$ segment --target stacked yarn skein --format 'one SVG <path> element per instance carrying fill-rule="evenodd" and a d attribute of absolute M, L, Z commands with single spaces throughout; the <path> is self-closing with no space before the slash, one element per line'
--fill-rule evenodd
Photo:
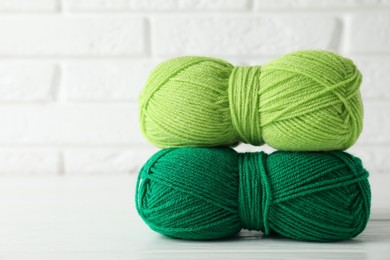
<path fill-rule="evenodd" d="M 234 150 L 227 148 L 183 148 L 163 150 L 154 155 L 142 168 L 137 186 L 136 204 L 139 214 L 152 229 L 162 234 L 176 238 L 204 240 L 231 237 L 238 233 L 242 228 L 262 231 L 266 235 L 274 233 L 287 237 L 300 240 L 329 241 L 348 239 L 357 235 L 365 228 L 370 213 L 370 189 L 367 179 L 368 173 L 362 166 L 360 159 L 341 151 L 323 152 L 286 152 L 280 151 L 267 155 L 263 153 L 249 153 L 237 154 Z"/>
<path fill-rule="evenodd" d="M 359 90 L 362 76 L 352 61 L 332 52 L 315 50 L 290 53 L 272 61 L 264 66 L 236 67 L 223 60 L 204 57 L 179 57 L 160 64 L 151 74 L 140 97 L 140 122 L 143 133 L 152 143 L 164 148 L 149 159 L 140 171 L 137 185 L 136 202 L 138 213 L 152 229 L 164 235 L 185 239 L 209 240 L 235 236 L 241 229 L 258 230 L 267 235 L 277 234 L 297 240 L 334 241 L 353 238 L 363 231 L 369 219 L 371 195 L 367 171 L 363 168 L 361 160 L 345 152 L 340 151 L 354 144 L 362 129 L 363 108 Z M 282 150 L 268 155 L 262 152 L 239 154 L 227 146 L 237 145 L 240 141 L 256 145 L 266 144 Z"/>
<path fill-rule="evenodd" d="M 255 145 L 267 144 L 277 149 L 296 151 L 312 151 L 346 149 L 354 144 L 362 130 L 362 120 L 363 110 L 359 89 L 362 78 L 361 74 L 352 61 L 332 52 L 311 50 L 291 53 L 276 59 L 263 66 L 236 67 L 223 60 L 204 57 L 180 57 L 169 60 L 158 65 L 151 74 L 139 99 L 140 124 L 144 134 L 150 142 L 162 148 L 194 146 L 211 146 L 232 145 L 243 142 Z"/>

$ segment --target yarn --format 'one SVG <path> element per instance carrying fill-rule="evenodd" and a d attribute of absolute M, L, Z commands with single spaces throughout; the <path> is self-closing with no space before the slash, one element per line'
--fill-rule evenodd
<path fill-rule="evenodd" d="M 368 221 L 370 210 L 370 187 L 367 179 L 368 173 L 363 167 L 360 159 L 342 151 L 320 152 L 275 152 L 269 155 L 262 152 L 240 154 L 229 148 L 182 148 L 162 150 L 150 158 L 140 171 L 137 184 L 136 205 L 139 214 L 152 229 L 164 235 L 177 238 L 200 240 L 218 239 L 234 236 L 243 228 L 253 230 L 261 230 L 265 235 L 278 234 L 292 239 L 318 241 L 332 241 L 353 238 L 363 231 Z"/>
<path fill-rule="evenodd" d="M 144 134 L 150 142 L 162 148 L 190 146 L 211 146 L 232 145 L 243 142 L 255 145 L 267 144 L 278 149 L 300 151 L 346 149 L 354 144 L 362 130 L 363 109 L 359 89 L 362 76 L 352 61 L 332 52 L 316 50 L 293 52 L 274 60 L 263 66 L 243 67 L 235 67 L 224 60 L 205 57 L 181 57 L 172 59 L 162 63 L 153 70 L 139 98 L 140 114 L 140 125 Z"/>

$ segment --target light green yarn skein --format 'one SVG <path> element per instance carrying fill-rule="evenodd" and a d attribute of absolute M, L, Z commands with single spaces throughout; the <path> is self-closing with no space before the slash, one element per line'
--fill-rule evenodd
<path fill-rule="evenodd" d="M 169 60 L 157 66 L 151 74 L 139 99 L 141 128 L 148 140 L 160 147 L 207 146 L 232 145 L 242 142 L 258 145 L 266 143 L 276 149 L 301 151 L 346 149 L 354 144 L 362 130 L 363 109 L 359 90 L 362 76 L 352 61 L 332 52 L 317 50 L 309 50 L 291 53 L 276 59 L 263 66 L 243 67 L 236 67 L 223 60 L 205 57 L 181 57 Z"/>

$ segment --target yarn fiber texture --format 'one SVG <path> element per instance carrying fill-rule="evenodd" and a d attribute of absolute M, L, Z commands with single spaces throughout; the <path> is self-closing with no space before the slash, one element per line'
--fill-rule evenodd
<path fill-rule="evenodd" d="M 361 160 L 347 153 L 339 151 L 325 152 L 276 152 L 269 155 L 262 152 L 240 154 L 229 148 L 181 148 L 162 150 L 150 158 L 140 171 L 137 184 L 136 205 L 139 214 L 152 229 L 164 235 L 182 239 L 205 240 L 225 238 L 235 236 L 241 229 L 260 230 L 266 235 L 278 234 L 292 239 L 318 241 L 333 241 L 353 238 L 363 231 L 369 218 L 371 197 L 367 171 L 363 168 Z"/>
<path fill-rule="evenodd" d="M 140 113 L 139 117 L 142 131 L 150 142 L 161 148 L 192 146 L 228 146 L 243 142 L 255 145 L 267 144 L 277 149 L 300 151 L 338 150 L 348 148 L 354 144 L 362 130 L 363 109 L 359 89 L 362 77 L 359 71 L 352 61 L 332 52 L 317 50 L 308 50 L 288 54 L 274 60 L 263 66 L 235 67 L 224 60 L 206 57 L 181 57 L 172 59 L 162 63 L 153 70 L 139 98 Z"/>

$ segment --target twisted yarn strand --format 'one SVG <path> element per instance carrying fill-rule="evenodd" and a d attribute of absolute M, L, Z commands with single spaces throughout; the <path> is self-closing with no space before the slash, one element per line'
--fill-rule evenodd
<path fill-rule="evenodd" d="M 263 144 L 261 132 L 261 116 L 259 113 L 259 97 L 258 99 L 260 83 L 259 83 L 261 67 L 259 66 L 243 66 L 239 67 L 234 67 L 230 75 L 229 80 L 228 93 L 230 109 L 230 113 L 234 131 L 235 131 L 241 140 L 246 143 L 250 143 L 254 145 L 258 145 Z"/>
<path fill-rule="evenodd" d="M 268 220 L 268 215 L 270 204 L 272 200 L 272 194 L 265 167 L 267 154 L 263 153 L 256 154 L 254 153 L 246 153 L 242 154 L 239 154 L 238 160 L 239 178 L 239 193 L 238 197 L 239 203 L 239 213 L 243 229 L 256 230 L 263 230 L 265 235 L 269 235 L 270 231 Z"/>

